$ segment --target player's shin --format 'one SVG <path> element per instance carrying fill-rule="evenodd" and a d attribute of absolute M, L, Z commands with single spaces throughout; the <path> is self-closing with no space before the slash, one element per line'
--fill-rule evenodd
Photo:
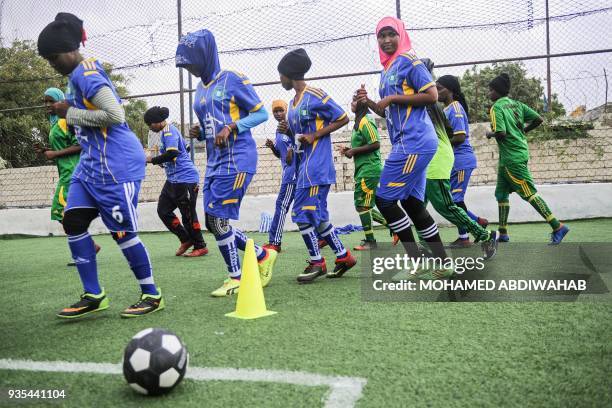
<path fill-rule="evenodd" d="M 159 292 L 154 282 L 152 268 L 149 256 L 146 248 L 136 233 L 130 232 L 114 232 L 112 235 L 122 251 L 141 288 L 143 294 L 158 296 Z"/>

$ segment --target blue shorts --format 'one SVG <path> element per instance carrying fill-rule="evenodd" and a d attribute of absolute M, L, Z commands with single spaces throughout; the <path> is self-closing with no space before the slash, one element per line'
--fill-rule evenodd
<path fill-rule="evenodd" d="M 203 193 L 204 201 L 204 211 L 209 214 L 218 218 L 224 218 L 238 220 L 241 202 L 253 177 L 253 174 L 247 173 L 238 173 L 238 174 L 227 176 L 218 176 L 206 177 L 204 181 Z"/>
<path fill-rule="evenodd" d="M 327 198 L 330 188 L 330 184 L 325 185 L 320 185 L 296 189 L 292 213 L 292 221 L 295 223 L 305 223 L 316 227 L 322 222 L 329 221 L 329 214 L 327 208 Z"/>
<path fill-rule="evenodd" d="M 406 199 L 411 196 L 423 201 L 425 197 L 426 177 L 427 166 L 436 152 L 404 154 L 392 152 L 385 161 L 376 195 L 384 199 L 393 201 Z"/>
<path fill-rule="evenodd" d="M 77 178 L 73 178 L 70 185 L 65 212 L 79 208 L 90 208 L 97 209 L 105 226 L 112 232 L 138 232 L 138 217 L 137 212 L 138 196 L 141 184 L 141 181 L 136 181 L 113 184 L 94 184 L 83 181 Z"/>
<path fill-rule="evenodd" d="M 460 202 L 464 201 L 464 197 L 468 186 L 471 175 L 474 169 L 472 168 L 468 168 L 466 169 L 453 169 L 450 180 L 451 189 L 452 197 L 454 202 Z"/>

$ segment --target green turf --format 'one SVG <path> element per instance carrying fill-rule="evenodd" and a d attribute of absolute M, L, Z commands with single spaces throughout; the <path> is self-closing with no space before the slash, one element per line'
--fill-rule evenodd
<path fill-rule="evenodd" d="M 103 249 L 98 258 L 101 280 L 112 302 L 109 309 L 94 317 L 74 322 L 61 321 L 53 316 L 61 308 L 77 300 L 81 287 L 74 268 L 64 266 L 70 257 L 65 238 L 16 239 L 0 241 L 0 277 L 2 284 L 0 358 L 118 363 L 130 336 L 147 327 L 162 327 L 176 332 L 189 347 L 191 366 L 296 370 L 321 374 L 365 377 L 368 382 L 358 406 L 454 406 L 581 407 L 610 406 L 612 399 L 612 307 L 610 301 L 595 303 L 372 303 L 362 301 L 357 271 L 342 278 L 298 287 L 294 276 L 305 267 L 305 249 L 298 233 L 286 234 L 272 283 L 265 291 L 268 308 L 279 314 L 251 322 L 228 318 L 223 316 L 234 309 L 235 298 L 213 299 L 208 294 L 220 284 L 224 276 L 223 262 L 210 235 L 211 255 L 197 259 L 178 259 L 173 254 L 178 242 L 169 233 L 141 234 L 152 258 L 156 280 L 166 297 L 166 310 L 142 319 L 120 320 L 120 310 L 138 299 L 138 288 L 119 250 L 109 236 L 95 237 Z M 187 381 L 168 397 L 162 399 L 142 398 L 134 394 L 119 376 L 0 371 L 0 388 L 67 388 L 70 396 L 64 405 L 83 407 L 95 400 L 105 406 L 128 406 L 155 405 L 225 407 L 239 405 L 266 406 L 321 406 L 326 389 L 264 383 Z M 567 242 L 591 241 L 611 242 L 612 220 L 571 221 Z M 549 228 L 544 224 L 513 225 L 510 231 L 513 241 L 546 241 Z M 346 245 L 355 246 L 362 237 L 357 233 L 344 238 Z M 445 240 L 455 239 L 455 230 L 441 229 Z M 380 241 L 387 239 L 383 230 L 376 231 Z M 251 234 L 259 242 L 266 240 L 262 234 Z M 331 262 L 329 248 L 323 251 Z M 504 260 L 502 252 L 496 261 Z"/>

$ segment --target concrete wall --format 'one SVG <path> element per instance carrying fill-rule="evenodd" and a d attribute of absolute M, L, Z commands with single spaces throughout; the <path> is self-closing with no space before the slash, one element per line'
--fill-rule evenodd
<path fill-rule="evenodd" d="M 612 216 L 609 200 L 612 195 L 612 130 L 609 117 L 595 124 L 595 129 L 588 131 L 589 137 L 575 140 L 555 140 L 530 144 L 530 167 L 536 184 L 556 215 L 562 219 L 592 217 Z M 57 169 L 53 166 L 0 170 L 0 234 L 22 233 L 40 235 L 61 233 L 59 226 L 49 220 L 49 209 L 57 180 Z M 496 220 L 497 214 L 493 193 L 497 170 L 497 147 L 494 141 L 487 140 L 484 136 L 489 124 L 473 124 L 471 128 L 471 141 L 479 161 L 478 169 L 473 173 L 470 190 L 466 200 L 475 211 L 492 220 Z M 258 171 L 251 184 L 241 210 L 242 219 L 239 225 L 246 230 L 258 229 L 261 211 L 273 212 L 274 200 L 280 181 L 280 163 L 268 149 L 260 146 L 258 150 L 259 158 Z M 340 156 L 335 152 L 334 157 L 338 180 L 329 199 L 334 224 L 359 223 L 356 214 L 345 209 L 352 208 L 353 172 L 353 161 Z M 157 218 L 155 211 L 157 198 L 165 180 L 165 175 L 161 167 L 148 165 L 146 178 L 141 189 L 139 209 L 141 229 L 149 231 L 163 230 L 163 226 Z M 513 196 L 511 221 L 537 221 L 539 216 L 528 206 Z M 383 123 L 379 123 L 381 129 L 383 158 L 391 147 Z M 350 132 L 344 131 L 333 135 L 336 144 L 348 143 Z M 195 158 L 199 169 L 204 169 L 205 153 L 198 153 Z M 95 231 L 102 232 L 105 228 L 96 223 Z M 293 229 L 294 225 L 288 222 L 286 227 Z M 580 197 L 580 203 L 576 202 L 575 197 Z"/>

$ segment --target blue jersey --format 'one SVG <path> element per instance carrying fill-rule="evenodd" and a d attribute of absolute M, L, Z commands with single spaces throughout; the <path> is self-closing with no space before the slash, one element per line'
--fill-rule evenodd
<path fill-rule="evenodd" d="M 346 112 L 329 96 L 323 91 L 316 88 L 306 87 L 299 100 L 292 100 L 289 105 L 288 120 L 290 128 L 294 135 L 311 134 L 333 122 L 346 118 Z M 335 184 L 336 176 L 332 152 L 331 139 L 328 133 L 311 144 L 301 144 L 296 139 L 299 164 L 297 183 L 298 189 L 316 185 Z"/>
<path fill-rule="evenodd" d="M 434 128 L 425 106 L 418 107 L 407 105 L 390 104 L 386 109 L 386 115 L 387 125 L 392 146 L 392 151 L 404 154 L 432 152 L 436 152 L 438 140 Z M 405 53 L 398 56 L 388 69 L 382 71 L 380 80 L 379 93 L 381 98 L 393 95 L 409 95 L 422 92 L 435 85 L 431 75 L 423 63 L 414 55 L 410 53 Z"/>
<path fill-rule="evenodd" d="M 170 124 L 165 127 L 161 132 L 160 145 L 160 153 L 162 154 L 168 151 L 173 150 L 178 151 L 178 156 L 171 161 L 163 163 L 167 176 L 167 180 L 171 183 L 199 183 L 199 174 L 196 167 L 191 160 L 187 151 L 183 137 L 175 126 Z"/>
<path fill-rule="evenodd" d="M 209 84 L 205 85 L 201 82 L 197 86 L 194 103 L 194 110 L 200 122 L 206 142 L 207 158 L 206 177 L 221 176 L 229 176 L 241 173 L 255 174 L 257 165 L 257 148 L 249 128 L 239 134 L 237 130 L 232 131 L 228 141 L 228 147 L 219 148 L 214 145 L 215 135 L 221 131 L 224 126 L 248 116 L 250 112 L 258 111 L 263 105 L 247 77 L 233 71 L 221 70 Z"/>
<path fill-rule="evenodd" d="M 444 111 L 455 135 L 465 135 L 465 139 L 463 143 L 453 147 L 455 159 L 453 169 L 472 169 L 477 167 L 477 160 L 469 140 L 469 124 L 467 115 L 463 107 L 459 102 L 455 101 L 446 107 Z"/>
<path fill-rule="evenodd" d="M 145 176 L 146 160 L 143 147 L 136 136 L 125 122 L 120 124 L 102 128 L 82 126 L 74 126 L 76 138 L 82 148 L 79 162 L 72 176 L 89 183 L 100 184 L 119 183 L 142 180 Z M 97 110 L 91 101 L 102 87 L 110 88 L 119 103 L 120 99 L 111 81 L 100 63 L 96 59 L 90 58 L 80 63 L 69 76 L 66 97 L 67 102 L 72 106 L 79 109 Z"/>
<path fill-rule="evenodd" d="M 276 149 L 279 153 L 281 165 L 283 171 L 281 184 L 287 184 L 296 182 L 296 158 L 294 157 L 290 166 L 286 162 L 287 150 L 295 148 L 295 142 L 294 137 L 289 136 L 278 132 L 276 132 L 276 136 L 274 145 Z"/>

